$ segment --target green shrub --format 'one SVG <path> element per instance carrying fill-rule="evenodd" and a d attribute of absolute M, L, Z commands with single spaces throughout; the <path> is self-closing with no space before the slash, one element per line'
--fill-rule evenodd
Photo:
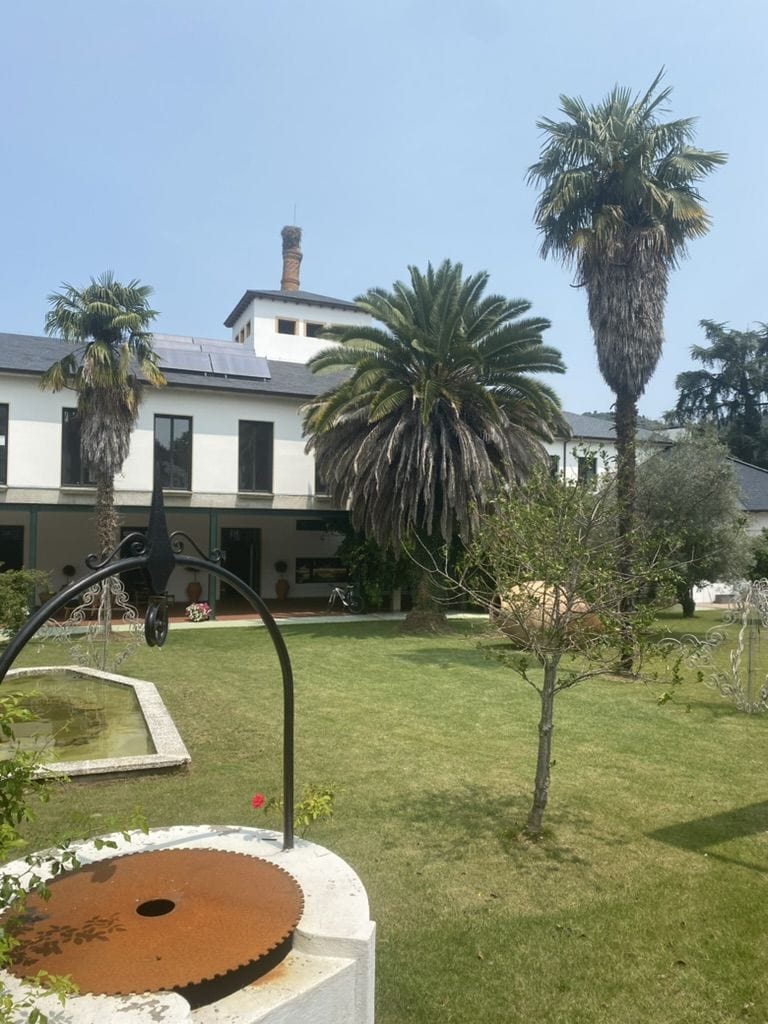
<path fill-rule="evenodd" d="M 11 635 L 18 631 L 29 614 L 32 595 L 35 587 L 50 583 L 47 574 L 38 570 L 7 570 L 0 573 L 0 629 L 4 630 Z"/>

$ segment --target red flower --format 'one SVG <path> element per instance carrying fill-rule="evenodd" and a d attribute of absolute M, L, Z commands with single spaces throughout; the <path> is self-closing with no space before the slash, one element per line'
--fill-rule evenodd
<path fill-rule="evenodd" d="M 258 809 L 264 806 L 265 800 L 264 795 L 260 793 L 256 793 L 251 800 L 251 805 L 254 809 Z"/>

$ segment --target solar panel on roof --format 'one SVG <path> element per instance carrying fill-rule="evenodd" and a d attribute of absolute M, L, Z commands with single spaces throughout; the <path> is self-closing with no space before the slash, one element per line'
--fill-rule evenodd
<path fill-rule="evenodd" d="M 191 371 L 192 372 L 211 373 L 211 363 L 209 355 L 196 348 L 187 349 L 161 346 L 157 346 L 156 351 L 160 359 L 161 368 Z"/>
<path fill-rule="evenodd" d="M 268 364 L 265 358 L 239 352 L 230 354 L 219 351 L 210 352 L 210 358 L 214 373 L 233 376 L 253 378 L 267 380 L 272 379 Z"/>

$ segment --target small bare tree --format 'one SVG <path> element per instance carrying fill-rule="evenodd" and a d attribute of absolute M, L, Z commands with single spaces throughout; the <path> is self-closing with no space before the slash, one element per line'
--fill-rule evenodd
<path fill-rule="evenodd" d="M 626 609 L 628 597 L 635 606 L 631 622 L 635 673 L 651 647 L 650 630 L 654 617 L 654 596 L 668 591 L 670 570 L 657 544 L 639 534 L 634 537 L 633 558 L 627 569 L 617 553 L 621 542 L 616 529 L 616 501 L 612 484 L 595 491 L 549 478 L 545 472 L 537 472 L 525 486 L 500 492 L 490 510 L 481 516 L 479 528 L 468 548 L 458 580 L 443 572 L 444 581 L 476 604 L 489 608 L 492 630 L 512 642 L 509 648 L 494 653 L 540 695 L 539 742 L 532 804 L 524 831 L 531 837 L 540 837 L 549 792 L 556 695 L 582 681 L 612 670 L 626 644 Z"/>

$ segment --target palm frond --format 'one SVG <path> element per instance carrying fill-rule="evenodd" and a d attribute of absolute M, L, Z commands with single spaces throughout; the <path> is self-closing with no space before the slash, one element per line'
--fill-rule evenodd
<path fill-rule="evenodd" d="M 550 321 L 525 315 L 531 307 L 526 300 L 484 294 L 489 277 L 485 271 L 465 277 L 462 265 L 446 260 L 423 271 L 409 266 L 409 282 L 397 281 L 390 291 L 376 287 L 355 301 L 378 322 L 373 328 L 352 328 L 336 334 L 340 344 L 317 355 L 308 363 L 314 372 L 347 370 L 349 377 L 303 408 L 308 450 L 314 452 L 318 468 L 336 501 L 350 508 L 355 524 L 386 543 L 396 544 L 414 530 L 448 539 L 456 532 L 467 537 L 498 476 L 512 481 L 524 478 L 531 464 L 542 456 L 541 442 L 562 419 L 553 393 L 531 375 L 536 372 L 562 372 L 562 361 L 556 349 L 542 345 L 541 336 Z"/>

